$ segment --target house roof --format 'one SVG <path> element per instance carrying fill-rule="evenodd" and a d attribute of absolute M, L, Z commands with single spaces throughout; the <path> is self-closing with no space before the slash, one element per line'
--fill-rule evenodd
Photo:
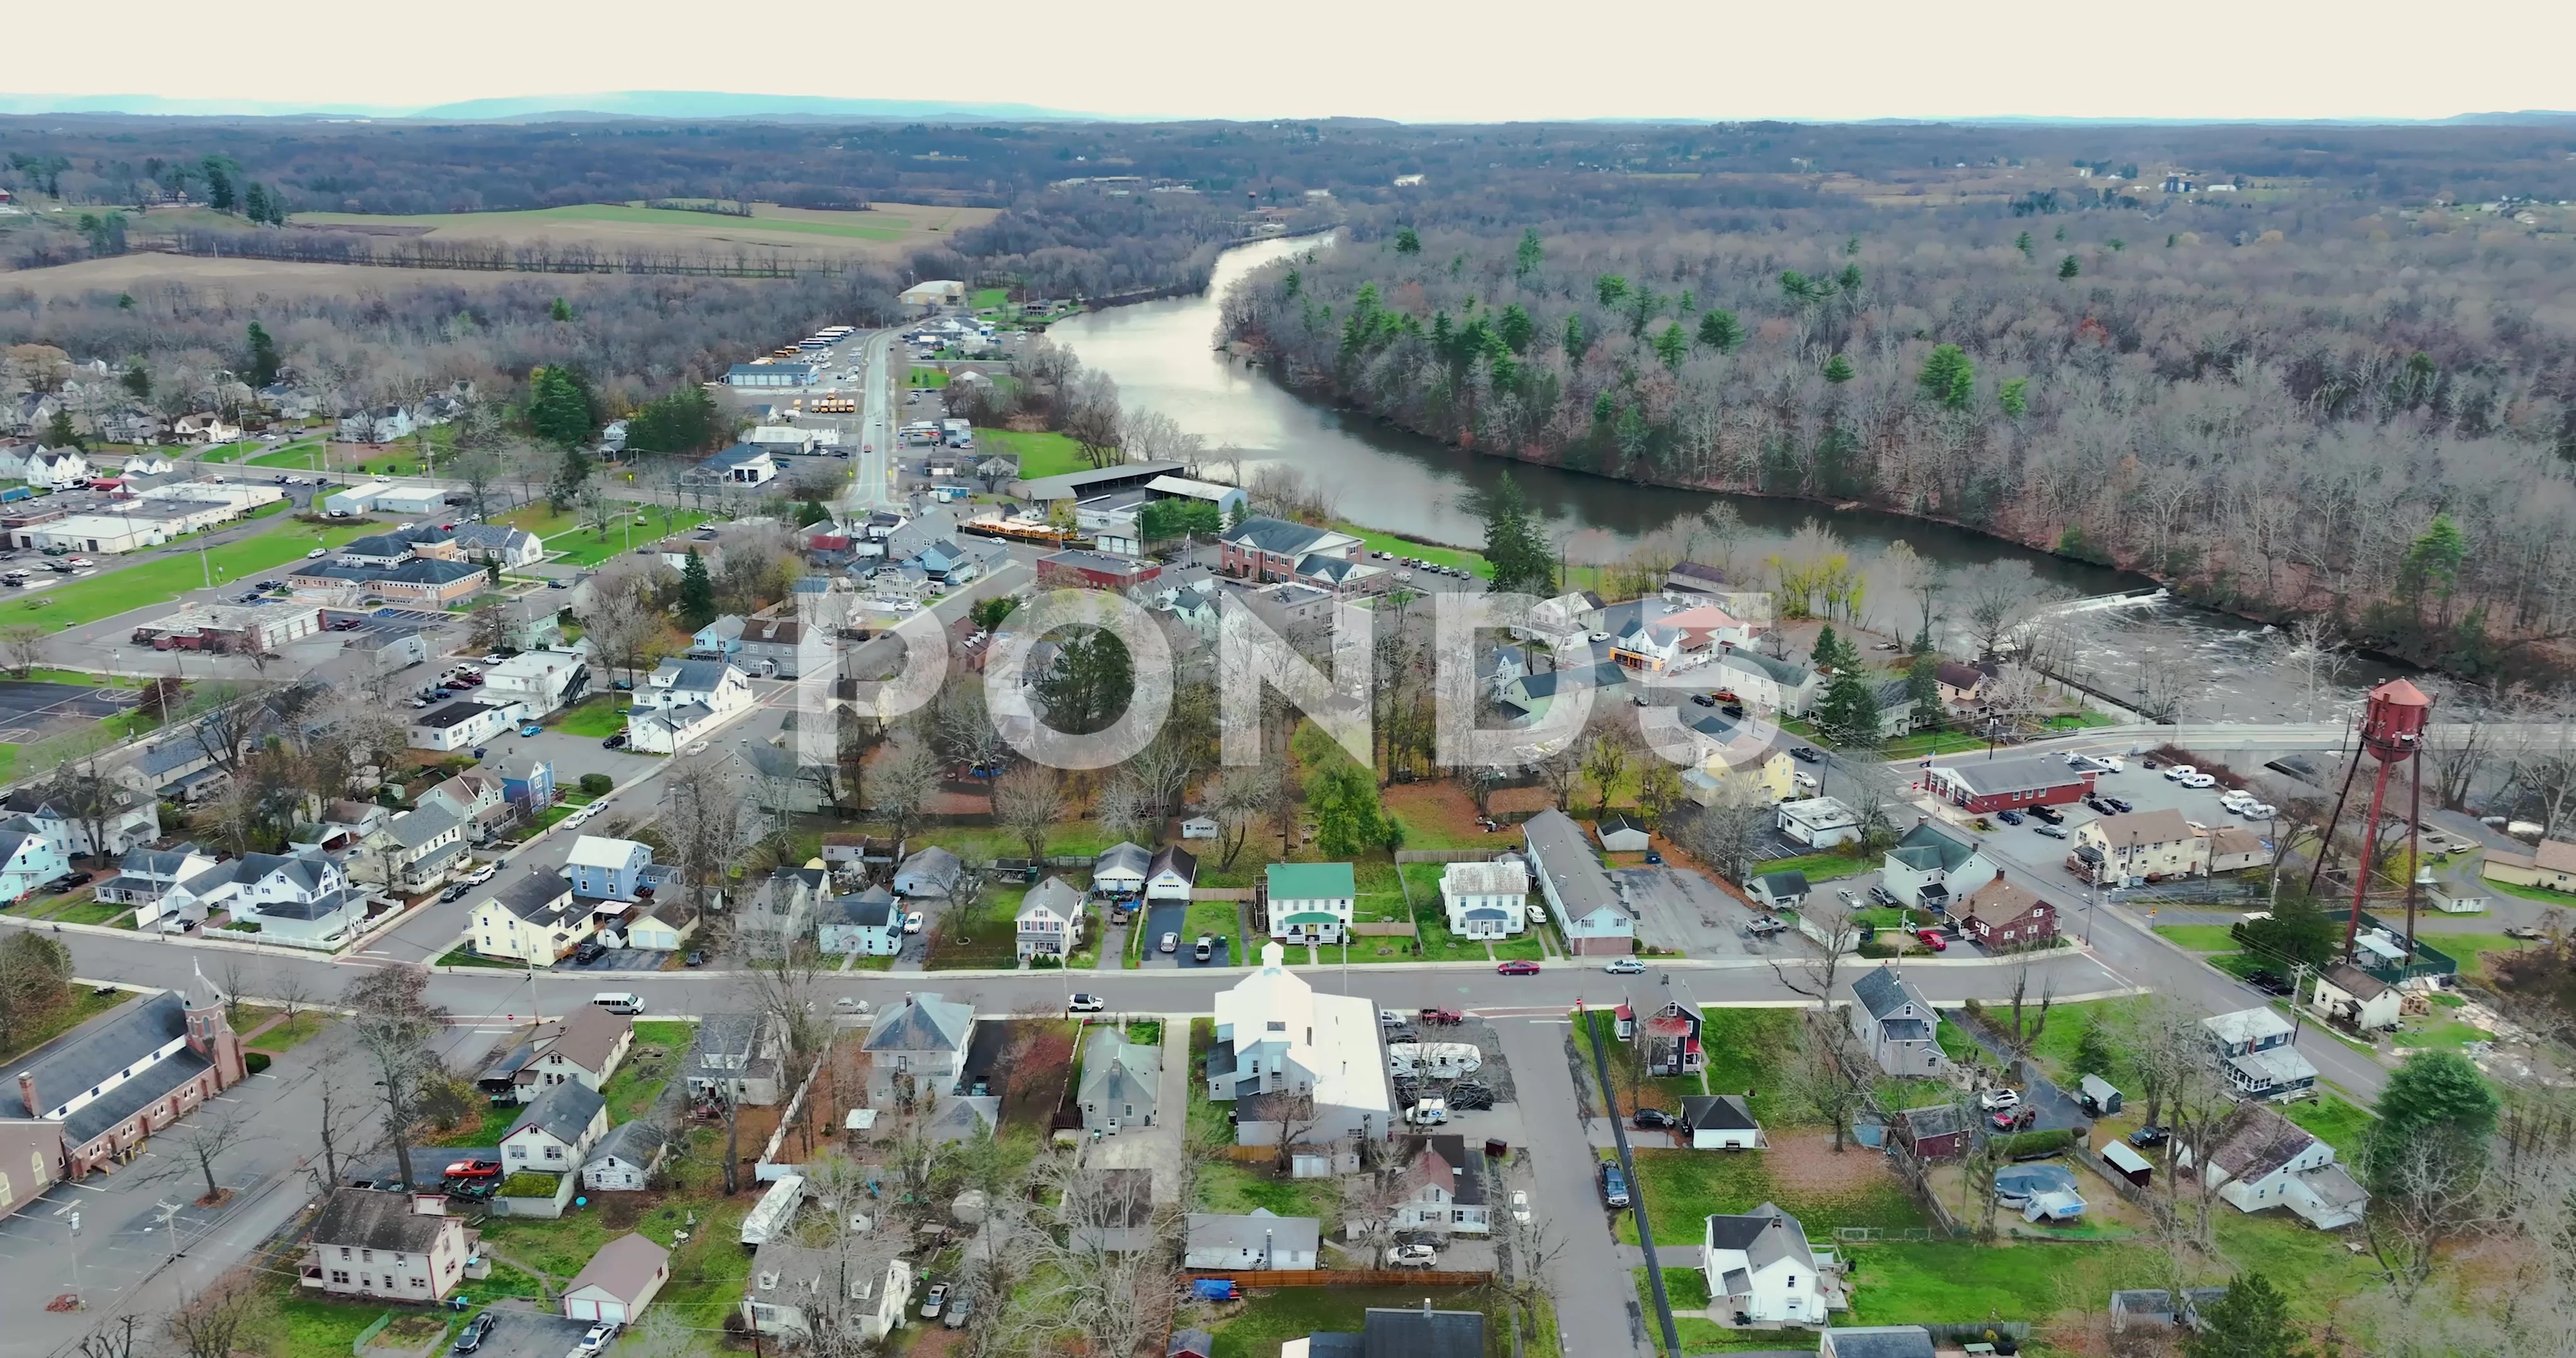
<path fill-rule="evenodd" d="M 567 879 L 550 870 L 537 869 L 494 890 L 487 899 L 518 918 L 532 923 L 549 922 L 559 914 L 572 895 L 572 887 Z"/>
<path fill-rule="evenodd" d="M 1827 1333 L 1836 1358 L 1934 1358 L 1936 1349 L 1929 1331 L 1921 1326 L 1885 1326 L 1877 1327 L 1829 1328 Z"/>
<path fill-rule="evenodd" d="M 1186 1249 L 1195 1250 L 1215 1248 L 1260 1249 L 1266 1244 L 1275 1252 L 1313 1253 L 1320 1243 L 1320 1222 L 1314 1217 L 1279 1217 L 1265 1208 L 1257 1208 L 1251 1213 L 1242 1215 L 1191 1213 L 1186 1217 Z"/>
<path fill-rule="evenodd" d="M 1329 538 L 1345 536 L 1330 530 L 1264 516 L 1251 516 L 1222 535 L 1223 542 L 1281 556 L 1301 556 L 1313 550 L 1317 544 Z"/>
<path fill-rule="evenodd" d="M 1596 824 L 1596 829 L 1599 835 L 1606 837 L 1610 835 L 1633 831 L 1639 833 L 1646 833 L 1646 827 L 1641 823 L 1632 820 L 1624 814 L 1614 813 L 1599 820 Z"/>
<path fill-rule="evenodd" d="M 1966 790 L 1972 796 L 1993 796 L 2042 791 L 2090 781 L 2057 757 L 2025 756 L 1990 760 L 1973 760 L 1942 768 L 1945 778 Z"/>
<path fill-rule="evenodd" d="M 1866 1007 L 1873 1017 L 1883 1021 L 1909 1003 L 1926 1012 L 1931 1006 L 1917 993 L 1889 966 L 1883 963 L 1879 967 L 1865 973 L 1853 982 L 1854 996 Z"/>
<path fill-rule="evenodd" d="M 2188 840 L 2191 836 L 2190 824 L 2178 809 L 2163 808 L 2102 817 L 2090 824 L 2113 849 Z"/>
<path fill-rule="evenodd" d="M 1458 1206 L 1478 1206 L 1486 1203 L 1481 1159 L 1468 1149 L 1462 1135 L 1441 1134 L 1422 1138 L 1422 1151 L 1413 1164 L 1417 1172 L 1437 1173 L 1440 1186 L 1449 1190 Z"/>
<path fill-rule="evenodd" d="M 2368 1001 L 2388 991 L 2390 987 L 2356 967 L 2348 963 L 2336 965 L 2325 972 L 2323 979 L 2358 1000 Z"/>
<path fill-rule="evenodd" d="M 1356 894 L 1354 870 L 1350 863 L 1269 864 L 1264 875 L 1271 900 L 1299 900 L 1333 898 L 1353 898 Z"/>
<path fill-rule="evenodd" d="M 1989 676 L 1977 668 L 1957 661 L 1941 660 L 1934 665 L 1935 678 L 1942 684 L 1955 689 L 1971 690 L 1977 687 Z"/>
<path fill-rule="evenodd" d="M 63 1121 L 64 1140 L 75 1147 L 85 1145 L 150 1106 L 168 1097 L 174 1089 L 212 1068 L 212 1062 L 195 1048 L 181 1048 L 70 1113 Z"/>
<path fill-rule="evenodd" d="M 605 1243 L 569 1284 L 568 1293 L 593 1286 L 632 1306 L 647 1297 L 667 1270 L 669 1251 L 638 1233 L 629 1233 Z"/>
<path fill-rule="evenodd" d="M 1684 1096 L 1682 1103 L 1682 1120 L 1685 1126 L 1695 1130 L 1759 1130 L 1759 1125 L 1751 1113 L 1745 1099 L 1736 1095 L 1716 1095 L 1712 1096 Z"/>
<path fill-rule="evenodd" d="M 632 1031 L 633 1021 L 629 1016 L 615 1013 L 596 1005 L 585 1004 L 573 1008 L 562 1021 L 561 1031 L 546 1048 L 545 1056 L 558 1055 L 588 1071 L 603 1074 L 612 1053 Z"/>
<path fill-rule="evenodd" d="M 1939 870 L 1945 872 L 1956 870 L 1978 851 L 1976 846 L 1953 835 L 1937 822 L 1924 820 L 1908 831 L 1887 854 L 1907 866 L 1919 871 Z"/>
<path fill-rule="evenodd" d="M 538 1127 L 565 1145 L 577 1145 L 587 1129 L 606 1107 L 601 1093 L 577 1081 L 567 1081 L 550 1087 L 523 1111 L 505 1136 L 514 1136 L 530 1126 Z"/>
<path fill-rule="evenodd" d="M 650 857 L 649 848 L 635 841 L 583 834 L 575 842 L 565 860 L 565 867 L 581 866 L 623 870 L 633 861 L 637 850 L 642 849 L 646 858 Z"/>
<path fill-rule="evenodd" d="M 2237 1179 L 2251 1183 L 2282 1168 L 2317 1143 L 2318 1139 L 2262 1102 L 2248 1101 L 2237 1104 L 2220 1124 L 2212 1139 L 2212 1148 L 2205 1160 Z"/>
<path fill-rule="evenodd" d="M 911 996 L 880 1014 L 863 1048 L 867 1051 L 963 1051 L 972 1031 L 974 1010 L 971 1003 L 946 1002 L 939 993 L 927 992 Z"/>
<path fill-rule="evenodd" d="M 2544 838 L 2536 847 L 2531 857 L 2537 867 L 2556 872 L 2576 873 L 2576 843 Z"/>
<path fill-rule="evenodd" d="M 1214 1347 L 1213 1337 L 1209 1332 L 1195 1329 L 1180 1329 L 1173 1332 L 1167 1344 L 1166 1358 L 1212 1358 Z"/>
<path fill-rule="evenodd" d="M 836 898 L 827 903 L 819 919 L 819 923 L 874 928 L 887 926 L 895 917 L 893 899 L 885 888 L 873 886 L 861 892 Z"/>
<path fill-rule="evenodd" d="M 1965 896 L 1963 904 L 1952 906 L 1953 916 L 1962 919 L 1973 917 L 1992 925 L 2010 922 L 2047 903 L 2044 898 L 2004 876 L 2000 868 L 1994 877 Z"/>
<path fill-rule="evenodd" d="M 724 660 L 672 658 L 663 660 L 652 677 L 655 687 L 684 692 L 712 692 L 721 687 L 731 666 Z"/>
<path fill-rule="evenodd" d="M 1719 1214 L 1706 1217 L 1705 1244 L 1710 1249 L 1743 1251 L 1747 1258 L 1748 1272 L 1756 1273 L 1779 1259 L 1790 1259 L 1812 1269 L 1814 1260 L 1802 1224 L 1774 1204 L 1765 1201 L 1750 1213 L 1734 1215 Z"/>
<path fill-rule="evenodd" d="M 1161 1049 L 1126 1041 L 1122 1031 L 1108 1027 L 1096 1029 L 1085 1047 L 1078 1101 L 1087 1106 L 1096 1104 L 1106 1108 L 1133 1103 L 1152 1112 L 1157 1105 L 1161 1067 Z"/>
<path fill-rule="evenodd" d="M 1083 895 L 1058 877 L 1050 876 L 1024 894 L 1018 917 L 1028 917 L 1042 913 L 1069 919 L 1081 912 Z"/>
<path fill-rule="evenodd" d="M 1435 1310 L 1427 1308 L 1371 1308 L 1366 1311 L 1360 1336 L 1359 1358 L 1481 1358 L 1485 1351 L 1486 1315 L 1478 1311 Z M 1312 1358 L 1323 1358 L 1319 1349 Z"/>
<path fill-rule="evenodd" d="M 403 849 L 417 849 L 442 835 L 458 829 L 464 820 L 444 798 L 424 803 L 412 811 L 395 817 L 385 825 L 385 830 Z"/>
<path fill-rule="evenodd" d="M 1528 871 L 1524 862 L 1515 858 L 1488 862 L 1462 862 L 1445 865 L 1441 881 L 1443 890 L 1456 895 L 1497 895 L 1526 896 L 1529 886 Z"/>
<path fill-rule="evenodd" d="M 1543 874 L 1570 916 L 1578 920 L 1605 907 L 1627 913 L 1625 902 L 1600 864 L 1579 825 L 1561 811 L 1551 808 L 1534 816 L 1523 825 L 1524 843 L 1538 871 Z"/>
<path fill-rule="evenodd" d="M 944 885 L 953 883 L 963 869 L 962 861 L 952 851 L 933 845 L 907 856 L 897 870 L 897 875 L 927 877 Z"/>
<path fill-rule="evenodd" d="M 1176 874 L 1186 882 L 1194 882 L 1198 866 L 1198 856 L 1177 845 L 1167 845 L 1157 850 L 1150 861 L 1146 874 L 1149 880 L 1170 873 Z"/>
<path fill-rule="evenodd" d="M 497 710 L 494 706 L 469 699 L 457 699 L 414 718 L 411 724 L 425 729 L 444 730 L 464 723 L 484 713 Z"/>
<path fill-rule="evenodd" d="M 1891 1117 L 1903 1127 L 1908 1137 L 1918 1141 L 1925 1139 L 1956 1134 L 1966 1130 L 1967 1121 L 1960 1106 L 1954 1103 L 1940 1103 L 1898 1110 Z"/>
<path fill-rule="evenodd" d="M 1802 871 L 1796 870 L 1784 870 L 1760 875 L 1752 879 L 1775 899 L 1801 897 L 1808 893 L 1809 885 Z"/>
<path fill-rule="evenodd" d="M 1126 840 L 1102 850 L 1096 857 L 1094 867 L 1094 879 L 1107 872 L 1124 872 L 1140 877 L 1147 875 L 1152 859 L 1151 851 Z"/>
<path fill-rule="evenodd" d="M 413 1254 L 429 1254 L 453 1218 L 415 1213 L 410 1194 L 342 1187 L 333 1191 L 311 1227 L 310 1240 L 317 1245 L 344 1245 Z"/>
<path fill-rule="evenodd" d="M 2292 1022 L 2271 1008 L 2260 1007 L 2205 1017 L 2201 1022 L 2203 1028 L 2221 1043 L 2231 1046 L 2243 1045 L 2268 1038 L 2291 1035 L 2294 1030 Z"/>

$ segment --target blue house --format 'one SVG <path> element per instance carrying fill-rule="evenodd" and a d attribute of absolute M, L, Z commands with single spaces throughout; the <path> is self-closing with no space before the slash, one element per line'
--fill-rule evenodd
<path fill-rule="evenodd" d="M 70 869 L 66 857 L 28 818 L 21 816 L 0 824 L 0 902 L 15 902 L 24 898 L 40 886 L 64 875 Z"/>
<path fill-rule="evenodd" d="M 522 815 L 532 816 L 553 805 L 555 797 L 555 782 L 550 763 L 542 760 L 523 759 L 504 762 L 498 770 L 502 779 L 504 800 L 519 808 Z"/>
<path fill-rule="evenodd" d="M 635 841 L 585 835 L 577 839 L 563 868 L 577 895 L 603 899 L 638 900 L 638 887 L 644 885 L 643 873 L 651 863 L 651 848 Z"/>
<path fill-rule="evenodd" d="M 894 955 L 901 950 L 903 913 L 884 886 L 825 901 L 818 912 L 818 946 L 824 954 Z"/>
<path fill-rule="evenodd" d="M 725 615 L 716 619 L 692 635 L 691 655 L 732 660 L 740 654 L 746 621 L 741 615 Z"/>

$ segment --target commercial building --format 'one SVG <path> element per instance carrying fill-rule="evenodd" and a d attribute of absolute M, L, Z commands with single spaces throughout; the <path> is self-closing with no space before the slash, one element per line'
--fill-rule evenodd
<path fill-rule="evenodd" d="M 413 717 L 408 726 L 407 742 L 411 748 L 445 752 L 476 747 L 511 729 L 525 717 L 527 709 L 516 701 L 494 704 L 468 699 L 456 699 Z"/>
<path fill-rule="evenodd" d="M 1980 815 L 2037 805 L 2066 805 L 2078 802 L 2092 790 L 2097 775 L 2094 771 L 2074 769 L 2060 757 L 2025 756 L 1990 760 L 1974 760 L 1930 770 L 1926 780 L 1931 791 L 1968 812 Z"/>
<path fill-rule="evenodd" d="M 1161 565 L 1156 562 L 1092 551 L 1069 550 L 1041 558 L 1036 564 L 1038 582 L 1043 586 L 1062 588 L 1092 588 L 1121 590 L 1150 582 L 1161 575 Z"/>
<path fill-rule="evenodd" d="M 79 1179 L 101 1164 L 129 1159 L 149 1136 L 164 1130 L 247 1076 L 240 1043 L 226 1017 L 223 997 L 199 976 L 187 991 L 159 991 L 135 1000 L 41 1047 L 17 1063 L 16 1087 L 25 1118 L 54 1125 L 60 1132 L 61 1158 L 45 1170 L 55 1177 Z"/>
<path fill-rule="evenodd" d="M 273 654 L 292 641 L 322 632 L 322 609 L 314 604 L 192 604 L 137 627 L 131 635 L 131 642 L 158 650 L 193 650 L 226 653 Z"/>

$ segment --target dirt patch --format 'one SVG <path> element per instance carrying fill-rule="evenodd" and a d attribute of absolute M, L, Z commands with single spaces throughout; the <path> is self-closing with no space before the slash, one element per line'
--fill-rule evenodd
<path fill-rule="evenodd" d="M 1476 847 L 1481 840 L 1510 841 L 1510 832 L 1487 832 L 1479 825 L 1473 799 L 1454 782 L 1442 781 L 1392 785 L 1381 798 L 1386 808 L 1401 819 L 1421 846 L 1455 843 Z M 1497 852 L 1510 844 L 1496 842 Z"/>
<path fill-rule="evenodd" d="M 1850 1144 L 1840 1155 L 1835 1152 L 1830 1131 L 1797 1130 L 1770 1134 L 1770 1148 L 1765 1154 L 1765 1162 L 1776 1185 L 1801 1195 L 1829 1192 L 1887 1176 L 1880 1154 Z"/>
<path fill-rule="evenodd" d="M 249 305 L 264 297 L 300 297 L 357 292 L 405 293 L 428 287 L 454 287 L 484 290 L 527 281 L 538 276 L 513 272 L 392 268 L 230 258 L 205 258 L 143 252 L 40 269 L 0 273 L 0 287 L 29 290 L 43 297 L 74 296 L 91 291 L 140 293 L 147 288 L 173 283 Z M 574 296 L 595 279 L 618 276 L 544 275 L 539 286 Z"/>
<path fill-rule="evenodd" d="M 1525 818 L 1551 808 L 1554 803 L 1549 790 L 1542 785 L 1522 788 L 1506 788 L 1495 791 L 1488 799 L 1496 818 L 1519 817 Z"/>

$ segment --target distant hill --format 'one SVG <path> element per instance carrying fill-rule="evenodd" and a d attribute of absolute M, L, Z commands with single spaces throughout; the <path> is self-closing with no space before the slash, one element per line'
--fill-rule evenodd
<path fill-rule="evenodd" d="M 181 117 L 293 117 L 407 119 L 438 121 L 551 121 L 607 118 L 909 121 L 923 119 L 954 121 L 1106 121 L 1107 117 L 1017 103 L 862 99 L 742 93 L 677 91 L 620 91 L 478 99 L 423 107 L 341 104 L 296 104 L 247 99 L 183 99 L 144 94 L 110 95 L 0 95 L 0 114 L 127 114 Z"/>

